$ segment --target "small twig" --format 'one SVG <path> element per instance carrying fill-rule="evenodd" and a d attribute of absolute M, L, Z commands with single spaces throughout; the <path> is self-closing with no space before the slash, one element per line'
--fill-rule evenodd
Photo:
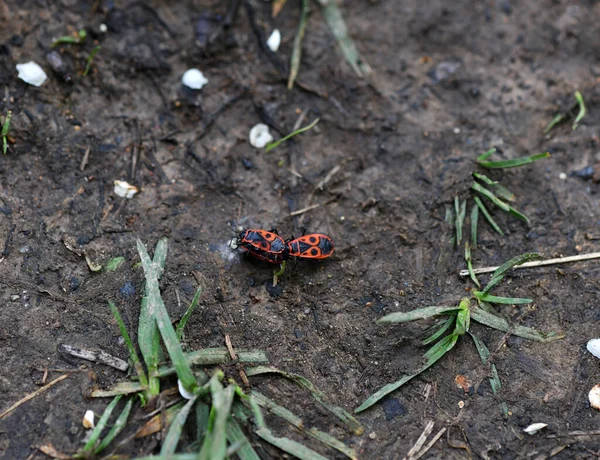
<path fill-rule="evenodd" d="M 47 384 L 35 391 L 31 393 L 12 405 L 7 409 L 4 412 L 0 413 L 0 419 L 4 418 L 4 417 L 17 408 L 21 405 L 37 396 L 51 387 L 56 384 L 68 377 L 71 374 L 64 374 Z"/>
<path fill-rule="evenodd" d="M 291 216 L 295 216 L 300 215 L 311 210 L 316 208 L 320 206 L 320 205 L 321 204 L 317 203 L 315 204 L 314 204 L 299 210 L 291 212 L 290 215 Z"/>
<path fill-rule="evenodd" d="M 88 147 L 85 152 L 80 165 L 80 171 L 84 171 L 85 168 L 88 163 L 91 147 L 88 146 Z"/>
<path fill-rule="evenodd" d="M 341 168 L 339 165 L 336 165 L 326 176 L 324 179 L 317 184 L 316 188 L 322 191 L 324 187 L 331 179 Z"/>
<path fill-rule="evenodd" d="M 439 431 L 423 449 L 412 460 L 417 460 L 421 457 L 429 450 L 433 447 L 433 446 L 446 431 L 446 426 Z"/>
<path fill-rule="evenodd" d="M 236 355 L 234 350 L 232 344 L 229 334 L 225 334 L 225 340 L 228 351 L 232 360 L 237 360 L 237 355 Z"/>
<path fill-rule="evenodd" d="M 514 267 L 515 269 L 536 267 L 550 265 L 558 264 L 581 261 L 600 258 L 600 252 L 596 252 L 594 253 L 584 254 L 573 256 L 536 261 L 527 262 Z M 493 272 L 500 267 L 495 266 L 493 267 L 488 267 L 475 269 L 472 271 L 476 274 L 481 274 Z M 460 276 L 468 276 L 470 271 L 462 269 L 459 273 Z"/>
<path fill-rule="evenodd" d="M 421 449 L 425 443 L 427 439 L 431 433 L 435 424 L 434 420 L 427 421 L 427 423 L 423 431 L 420 436 L 404 458 L 403 460 L 412 459 Z"/>

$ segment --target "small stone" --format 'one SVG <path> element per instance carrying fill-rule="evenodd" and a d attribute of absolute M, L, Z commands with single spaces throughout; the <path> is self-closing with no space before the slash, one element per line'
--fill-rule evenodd
<path fill-rule="evenodd" d="M 15 295 L 17 294 L 10 296 L 10 300 L 14 302 L 19 300 L 20 299 L 20 295 Z"/>
<path fill-rule="evenodd" d="M 373 440 L 376 439 L 377 436 L 375 432 L 372 432 L 368 434 L 369 438 Z"/>
<path fill-rule="evenodd" d="M 15 65 L 18 72 L 18 78 L 29 84 L 33 86 L 39 87 L 47 80 L 47 76 L 43 69 L 36 63 L 32 61 L 25 63 Z"/>
<path fill-rule="evenodd" d="M 250 131 L 249 136 L 250 143 L 253 147 L 258 148 L 262 148 L 266 146 L 270 142 L 273 140 L 273 136 L 269 133 L 269 128 L 266 124 L 259 123 L 253 127 Z"/>
<path fill-rule="evenodd" d="M 269 48 L 272 52 L 276 52 L 278 49 L 280 45 L 281 41 L 281 34 L 279 30 L 278 29 L 274 29 L 267 41 L 266 43 Z"/>
<path fill-rule="evenodd" d="M 456 134 L 460 134 L 461 131 L 460 128 L 457 127 L 453 129 L 453 133 Z"/>
<path fill-rule="evenodd" d="M 200 70 L 194 68 L 187 70 L 184 74 L 182 78 L 182 84 L 190 88 L 195 90 L 199 90 L 208 83 L 208 80 L 203 74 Z"/>
<path fill-rule="evenodd" d="M 567 174 L 563 172 L 562 171 L 559 175 L 559 179 L 564 181 L 565 179 L 566 181 L 567 175 Z"/>

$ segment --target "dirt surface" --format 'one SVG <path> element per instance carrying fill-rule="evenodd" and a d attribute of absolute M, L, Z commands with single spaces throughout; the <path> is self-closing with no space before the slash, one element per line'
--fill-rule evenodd
<path fill-rule="evenodd" d="M 106 301 L 116 302 L 132 332 L 136 330 L 143 280 L 135 245 L 137 237 L 152 247 L 164 235 L 170 243 L 162 290 L 172 318 L 180 318 L 199 284 L 204 289 L 201 304 L 186 330 L 187 349 L 223 345 L 227 333 L 236 347 L 266 349 L 273 366 L 304 375 L 339 405 L 351 411 L 382 386 L 421 365 L 424 322 L 388 328 L 374 324 L 384 313 L 458 302 L 472 284 L 456 275 L 464 266 L 463 251 L 452 247 L 444 215 L 456 195 L 468 198 L 475 157 L 492 146 L 501 146 L 505 159 L 549 150 L 551 158 L 520 169 L 490 174 L 517 194 L 516 206 L 531 218 L 531 226 L 497 212 L 493 214 L 507 234 L 501 239 L 482 223 L 479 248 L 473 254 L 475 266 L 497 265 L 522 252 L 541 251 L 548 257 L 597 251 L 600 232 L 598 185 L 570 174 L 598 161 L 599 2 L 592 1 L 347 1 L 339 3 L 358 46 L 375 72 L 371 82 L 358 79 L 344 60 L 315 3 L 307 26 L 299 86 L 288 92 L 285 72 L 298 20 L 298 2 L 290 2 L 275 21 L 270 18 L 268 2 L 251 0 L 217 42 L 202 50 L 194 33 L 198 18 L 226 14 L 226 2 L 65 2 L 0 1 L 0 113 L 13 110 L 9 154 L 0 158 L 0 286 L 0 411 L 42 385 L 45 369 L 52 369 L 46 381 L 88 365 L 0 420 L 0 458 L 44 458 L 35 447 L 49 442 L 61 452 L 75 453 L 85 434 L 80 422 L 86 408 L 101 413 L 108 402 L 85 397 L 92 386 L 106 387 L 127 377 L 121 372 L 59 353 L 60 343 L 102 350 L 125 359 L 128 355 Z M 549 458 L 596 458 L 600 451 L 598 436 L 570 437 L 568 432 L 597 430 L 600 414 L 589 406 L 587 393 L 600 379 L 598 361 L 584 350 L 588 339 L 598 336 L 598 264 L 591 262 L 515 272 L 497 294 L 535 298 L 535 308 L 506 306 L 501 312 L 511 321 L 565 334 L 565 339 L 545 345 L 509 336 L 473 323 L 472 328 L 491 348 L 503 387 L 495 397 L 472 342 L 466 336 L 444 360 L 359 417 L 365 428 L 364 436 L 353 436 L 334 424 L 305 392 L 277 378 L 256 379 L 258 388 L 356 448 L 363 458 L 403 458 L 430 420 L 447 431 L 424 458 Z M 332 236 L 336 253 L 324 262 L 303 262 L 284 274 L 276 290 L 269 287 L 273 267 L 232 254 L 225 245 L 238 227 L 277 228 L 285 238 L 304 228 Z M 269 153 L 250 147 L 247 132 L 258 122 L 268 122 L 276 137 L 290 133 L 300 114 L 321 120 L 315 129 Z M 576 131 L 565 123 L 544 136 L 542 130 L 556 112 L 570 108 L 577 88 L 583 93 L 589 113 Z M 82 29 L 89 31 L 84 44 L 56 47 L 66 67 L 54 73 L 45 57 L 54 38 Z M 44 67 L 50 79 L 39 89 L 17 79 L 15 64 L 34 60 Z M 264 53 L 248 20 L 249 9 L 265 37 L 277 25 L 284 39 L 275 59 Z M 190 67 L 199 67 L 210 81 L 200 93 L 182 89 L 180 76 Z M 127 262 L 114 272 L 91 273 L 82 254 L 99 263 L 123 255 Z M 119 452 L 132 456 L 155 453 L 160 444 L 154 438 L 133 442 Z M 144 189 L 130 201 L 113 193 L 113 180 L 122 178 Z M 275 431 L 296 438 L 333 459 L 337 454 L 295 434 L 275 418 L 269 420 Z M 454 383 L 457 373 L 481 384 L 477 393 L 467 394 Z M 97 43 L 102 45 L 87 77 L 82 76 L 86 58 Z M 549 427 L 532 437 L 522 432 L 532 422 L 546 422 Z M 264 458 L 277 458 L 281 454 L 255 440 Z M 293 218 L 289 213 L 313 204 L 321 206 Z M 498 405 L 504 400 L 511 414 L 505 419 Z"/>

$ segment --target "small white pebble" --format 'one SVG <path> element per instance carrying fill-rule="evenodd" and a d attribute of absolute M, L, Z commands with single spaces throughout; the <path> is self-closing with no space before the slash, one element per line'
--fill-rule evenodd
<path fill-rule="evenodd" d="M 341 221 L 345 221 L 345 216 L 341 216 L 340 219 Z"/>
<path fill-rule="evenodd" d="M 140 192 L 139 188 L 132 185 L 125 181 L 115 180 L 114 183 L 114 193 L 119 196 L 125 198 L 130 199 L 136 194 Z"/>
<path fill-rule="evenodd" d="M 253 147 L 258 148 L 262 148 L 266 146 L 270 142 L 273 140 L 273 136 L 269 133 L 269 128 L 266 124 L 259 123 L 253 127 L 250 131 L 249 136 L 250 143 Z"/>
<path fill-rule="evenodd" d="M 461 400 L 461 401 L 458 402 L 458 406 L 460 410 L 461 409 L 464 408 L 465 404 L 465 402 Z"/>
<path fill-rule="evenodd" d="M 91 410 L 87 410 L 82 421 L 82 423 L 83 427 L 87 429 L 91 429 L 95 427 L 94 418 L 94 412 Z"/>
<path fill-rule="evenodd" d="M 531 435 L 535 434 L 536 433 L 540 430 L 548 426 L 546 423 L 533 423 L 524 429 L 523 431 Z"/>
<path fill-rule="evenodd" d="M 234 250 L 238 248 L 237 240 L 238 239 L 234 237 L 229 241 L 228 246 L 233 250 Z"/>
<path fill-rule="evenodd" d="M 187 70 L 184 74 L 182 78 L 182 84 L 190 88 L 195 90 L 199 90 L 208 83 L 208 80 L 203 74 L 200 70 L 194 68 Z"/>
<path fill-rule="evenodd" d="M 461 131 L 460 128 L 457 127 L 453 129 L 454 134 L 460 134 Z"/>
<path fill-rule="evenodd" d="M 106 33 L 108 30 L 107 25 L 103 23 L 99 25 L 99 31 L 102 33 Z"/>
<path fill-rule="evenodd" d="M 182 384 L 180 380 L 178 378 L 178 388 L 181 396 L 185 399 L 189 400 L 193 398 L 193 394 L 185 389 Z"/>
<path fill-rule="evenodd" d="M 600 359 L 600 338 L 596 338 L 588 341 L 587 346 L 587 350 L 596 357 Z"/>
<path fill-rule="evenodd" d="M 567 178 L 567 174 L 563 172 L 562 171 L 559 175 L 559 179 L 562 180 L 566 180 Z"/>
<path fill-rule="evenodd" d="M 599 385 L 595 385 L 588 394 L 590 405 L 596 409 L 600 410 L 600 383 Z"/>
<path fill-rule="evenodd" d="M 15 65 L 18 72 L 18 78 L 29 84 L 34 86 L 39 87 L 47 80 L 47 76 L 43 69 L 36 63 L 32 61 L 25 63 Z"/>
<path fill-rule="evenodd" d="M 266 43 L 270 50 L 274 52 L 276 52 L 278 49 L 280 45 L 281 41 L 281 35 L 279 30 L 275 28 L 269 37 Z"/>
<path fill-rule="evenodd" d="M 368 434 L 369 438 L 373 440 L 374 438 L 375 440 L 377 436 L 375 432 L 372 432 Z"/>

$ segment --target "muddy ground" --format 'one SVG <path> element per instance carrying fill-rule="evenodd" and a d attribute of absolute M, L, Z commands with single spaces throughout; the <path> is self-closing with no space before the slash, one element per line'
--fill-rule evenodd
<path fill-rule="evenodd" d="M 505 159 L 548 150 L 552 158 L 515 170 L 490 174 L 517 193 L 516 206 L 531 218 L 531 226 L 494 211 L 507 236 L 500 237 L 482 223 L 479 248 L 473 254 L 475 266 L 497 265 L 521 252 L 541 251 L 548 257 L 597 251 L 600 228 L 597 184 L 570 174 L 600 160 L 598 153 L 599 3 L 594 1 L 345 1 L 340 4 L 357 45 L 374 71 L 371 81 L 357 78 L 340 53 L 317 5 L 313 4 L 305 38 L 299 87 L 287 91 L 285 71 L 297 24 L 299 2 L 290 1 L 276 20 L 269 18 L 270 3 L 250 0 L 258 28 L 266 37 L 275 25 L 283 32 L 279 61 L 266 55 L 250 25 L 246 6 L 215 44 L 201 50 L 194 33 L 197 20 L 208 13 L 226 15 L 228 2 L 117 2 L 0 1 L 0 113 L 13 110 L 10 151 L 0 158 L 0 285 L 0 411 L 42 385 L 45 369 L 53 369 L 46 381 L 86 364 L 88 370 L 76 373 L 0 420 L 0 457 L 12 459 L 44 458 L 35 447 L 49 442 L 61 452 L 75 453 L 85 434 L 80 420 L 87 407 L 101 413 L 108 401 L 87 399 L 90 386 L 106 387 L 126 377 L 120 371 L 60 354 L 60 343 L 102 350 L 125 359 L 128 355 L 106 301 L 114 300 L 134 333 L 143 284 L 135 243 L 137 237 L 152 247 L 164 235 L 171 243 L 162 288 L 172 319 L 180 318 L 198 285 L 204 289 L 201 304 L 186 330 L 187 349 L 223 345 L 227 333 L 236 347 L 266 349 L 274 366 L 306 376 L 340 406 L 352 411 L 373 392 L 421 364 L 423 323 L 386 327 L 374 324 L 384 313 L 458 302 L 472 284 L 456 275 L 464 265 L 462 249 L 453 249 L 444 216 L 455 195 L 468 198 L 475 157 L 492 146 L 501 147 Z M 535 298 L 535 308 L 506 306 L 500 310 L 510 321 L 566 334 L 564 339 L 546 345 L 512 337 L 476 324 L 471 327 L 496 352 L 494 359 L 503 387 L 494 397 L 472 342 L 467 338 L 434 367 L 359 417 L 366 434 L 356 437 L 336 426 L 307 394 L 278 378 L 255 379 L 260 389 L 359 450 L 362 458 L 403 458 L 430 420 L 447 431 L 424 458 L 596 458 L 600 451 L 597 434 L 575 437 L 569 431 L 597 431 L 600 414 L 589 406 L 587 393 L 600 379 L 598 361 L 584 350 L 588 339 L 598 336 L 598 263 L 588 262 L 515 272 L 496 293 Z M 332 236 L 336 253 L 326 261 L 300 264 L 280 278 L 279 290 L 267 289 L 273 268 L 229 253 L 225 246 L 238 226 L 275 227 L 286 237 L 304 228 Z M 300 114 L 321 120 L 316 129 L 268 153 L 250 147 L 247 133 L 256 122 L 269 122 L 277 138 L 291 131 Z M 555 113 L 570 108 L 577 88 L 583 94 L 589 112 L 577 131 L 564 123 L 545 136 L 542 130 Z M 86 42 L 57 48 L 68 69 L 53 73 L 45 57 L 54 38 L 86 28 Z M 15 64 L 32 60 L 42 64 L 50 78 L 40 89 L 18 81 Z M 180 84 L 184 70 L 198 66 L 210 81 L 200 93 L 185 91 Z M 114 272 L 92 273 L 82 255 L 84 251 L 98 263 L 123 255 L 127 262 Z M 333 459 L 340 455 L 294 433 L 277 419 L 268 419 L 276 432 L 294 437 Z M 160 443 L 147 437 L 118 451 L 129 456 L 155 453 Z M 113 180 L 126 179 L 144 190 L 129 201 L 113 193 Z M 457 373 L 482 383 L 477 393 L 467 394 L 454 383 Z M 102 46 L 87 77 L 82 76 L 87 56 L 97 43 Z M 531 437 L 522 432 L 532 422 L 548 423 L 547 429 Z M 253 438 L 265 459 L 281 455 Z M 289 214 L 312 204 L 321 206 L 293 218 Z M 511 414 L 505 419 L 498 405 L 504 400 Z"/>

